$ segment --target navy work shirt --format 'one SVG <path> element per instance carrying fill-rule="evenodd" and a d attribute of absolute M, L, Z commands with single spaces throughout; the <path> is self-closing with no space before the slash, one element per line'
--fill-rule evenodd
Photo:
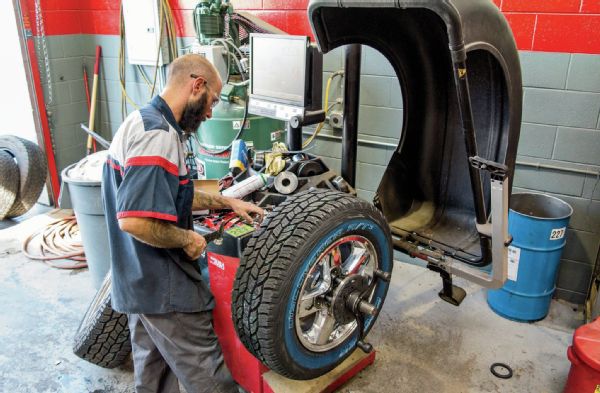
<path fill-rule="evenodd" d="M 150 104 L 129 115 L 116 133 L 109 149 L 109 156 L 103 170 L 102 190 L 111 252 L 112 290 L 112 307 L 122 313 L 134 313 L 151 314 L 173 312 L 194 312 L 212 309 L 214 303 L 211 293 L 201 277 L 197 264 L 187 258 L 182 249 L 163 249 L 154 247 L 139 241 L 119 228 L 118 219 L 126 217 L 147 217 L 162 220 L 185 229 L 192 229 L 193 183 L 190 179 L 185 160 L 185 149 L 182 132 L 167 104 L 160 96 L 156 96 Z"/>

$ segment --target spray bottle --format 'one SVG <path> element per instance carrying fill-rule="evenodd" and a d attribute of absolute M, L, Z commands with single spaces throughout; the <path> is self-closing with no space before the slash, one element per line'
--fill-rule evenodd
<path fill-rule="evenodd" d="M 269 176 L 262 174 L 256 174 L 246 179 L 241 182 L 235 184 L 226 190 L 222 191 L 222 195 L 228 197 L 240 199 L 248 195 L 253 192 L 258 190 L 263 187 L 268 183 Z"/>

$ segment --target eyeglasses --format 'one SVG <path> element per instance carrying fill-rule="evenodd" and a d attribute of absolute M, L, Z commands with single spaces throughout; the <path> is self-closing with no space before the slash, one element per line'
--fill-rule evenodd
<path fill-rule="evenodd" d="M 204 82 L 204 86 L 206 86 L 208 90 L 211 90 L 206 79 L 202 76 L 194 74 L 190 74 L 190 77 L 194 79 L 196 79 L 201 78 Z M 213 109 L 218 105 L 220 100 L 218 96 L 215 94 L 212 95 L 211 109 Z"/>

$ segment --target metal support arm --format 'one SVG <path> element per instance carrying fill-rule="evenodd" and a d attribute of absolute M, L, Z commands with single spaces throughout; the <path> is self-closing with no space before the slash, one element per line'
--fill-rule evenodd
<path fill-rule="evenodd" d="M 464 278 L 477 284 L 490 289 L 500 288 L 505 282 L 507 277 L 508 255 L 508 247 L 511 239 L 508 233 L 508 178 L 491 178 L 491 223 L 477 224 L 477 228 L 480 234 L 486 237 L 491 237 L 492 245 L 492 266 L 491 273 L 475 268 L 439 251 L 430 249 L 421 245 L 402 239 L 394 239 L 394 244 L 408 252 L 409 254 L 426 260 L 432 270 L 441 271 Z"/>
<path fill-rule="evenodd" d="M 448 258 L 441 264 L 446 266 L 449 273 L 462 277 L 487 288 L 501 288 L 507 277 L 508 253 L 508 245 L 510 242 L 510 237 L 508 233 L 508 178 L 501 180 L 491 178 L 491 224 L 485 224 L 482 229 L 479 225 L 478 230 L 485 236 L 490 232 L 492 240 L 492 270 L 491 274 L 456 261 L 452 258 Z M 488 233 L 488 225 L 492 227 Z"/>

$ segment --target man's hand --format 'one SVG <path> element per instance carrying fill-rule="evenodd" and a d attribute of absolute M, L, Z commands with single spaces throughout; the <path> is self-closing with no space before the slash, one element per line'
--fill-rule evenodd
<path fill-rule="evenodd" d="M 189 240 L 190 240 L 189 244 L 183 247 L 183 251 L 185 252 L 189 259 L 194 260 L 198 259 L 207 246 L 207 244 L 204 237 L 195 232 L 191 230 L 188 230 Z"/>
<path fill-rule="evenodd" d="M 251 203 L 236 199 L 230 199 L 229 201 L 231 209 L 239 216 L 245 220 L 248 224 L 252 224 L 254 221 L 251 215 L 253 214 L 258 215 L 258 222 L 262 221 L 265 213 L 264 210 L 255 205 Z"/>
<path fill-rule="evenodd" d="M 194 198 L 192 206 L 192 210 L 215 209 L 231 209 L 239 216 L 249 223 L 253 223 L 252 214 L 258 215 L 261 222 L 264 217 L 264 210 L 251 203 L 246 202 L 233 198 L 223 196 L 219 194 L 208 194 L 196 189 L 194 193 Z"/>

